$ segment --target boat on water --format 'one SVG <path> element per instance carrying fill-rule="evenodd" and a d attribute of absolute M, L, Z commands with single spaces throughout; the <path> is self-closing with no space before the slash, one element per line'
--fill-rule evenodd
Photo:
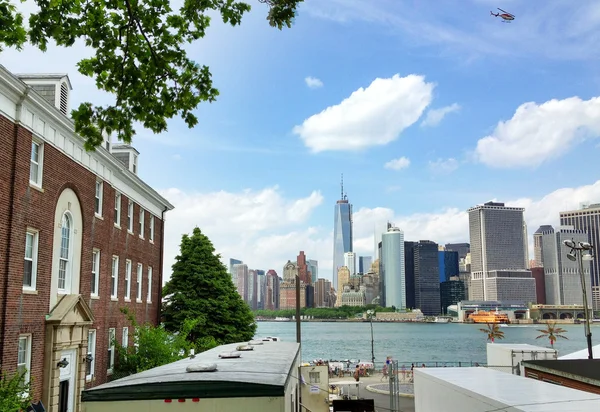
<path fill-rule="evenodd" d="M 433 323 L 448 323 L 451 321 L 451 317 L 437 316 L 436 318 L 435 316 Z"/>
<path fill-rule="evenodd" d="M 292 320 L 290 318 L 282 317 L 277 317 L 273 320 L 279 322 L 288 322 Z"/>
<path fill-rule="evenodd" d="M 510 322 L 507 314 L 500 312 L 496 311 L 479 311 L 472 314 L 467 318 L 475 323 L 482 323 L 499 324 L 506 325 Z"/>

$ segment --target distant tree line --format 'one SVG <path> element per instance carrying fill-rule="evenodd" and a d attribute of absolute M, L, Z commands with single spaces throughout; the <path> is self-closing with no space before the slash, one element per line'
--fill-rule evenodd
<path fill-rule="evenodd" d="M 332 308 L 301 308 L 300 312 L 302 316 L 309 316 L 315 319 L 346 319 L 355 317 L 369 310 L 373 310 L 376 312 L 395 312 L 395 307 L 384 308 L 377 305 L 370 304 L 368 305 L 359 307 L 346 305 Z M 258 310 L 254 311 L 254 315 L 257 317 L 269 319 L 274 319 L 278 317 L 285 318 L 290 318 L 294 317 L 296 313 L 295 309 L 285 309 L 283 310 Z"/>

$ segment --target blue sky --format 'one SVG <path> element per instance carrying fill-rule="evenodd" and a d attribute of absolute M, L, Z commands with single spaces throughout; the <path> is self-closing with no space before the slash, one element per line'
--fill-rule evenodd
<path fill-rule="evenodd" d="M 157 136 L 139 129 L 134 145 L 140 152 L 140 176 L 164 194 L 177 208 L 167 216 L 166 262 L 168 266 L 177 252 L 180 236 L 197 225 L 211 238 L 224 258 L 235 257 L 255 268 L 280 270 L 303 249 L 310 258 L 319 260 L 320 276 L 331 278 L 333 206 L 339 197 L 340 173 L 344 174 L 345 187 L 355 212 L 355 250 L 368 256 L 373 254 L 373 228 L 389 219 L 403 229 L 408 240 L 429 239 L 442 243 L 469 240 L 465 209 L 492 199 L 524 206 L 530 234 L 541 224 L 557 224 L 559 210 L 577 208 L 581 201 L 600 201 L 599 139 L 600 124 L 600 77 L 597 73 L 600 35 L 600 4 L 594 1 L 456 0 L 307 0 L 301 7 L 293 29 L 273 30 L 266 21 L 266 6 L 251 0 L 253 10 L 238 28 L 230 28 L 215 20 L 205 39 L 187 47 L 196 62 L 209 65 L 221 94 L 216 103 L 201 105 L 197 111 L 201 123 L 190 131 L 180 120 L 171 121 L 169 131 Z M 111 101 L 111 97 L 95 91 L 93 82 L 77 74 L 74 63 L 91 52 L 78 45 L 71 50 L 52 49 L 44 54 L 30 47 L 21 53 L 10 51 L 0 54 L 0 62 L 15 72 L 31 72 L 31 60 L 43 72 L 68 72 L 74 85 L 72 103 L 91 99 L 99 103 Z M 508 25 L 489 13 L 499 7 L 516 15 L 516 20 Z"/>

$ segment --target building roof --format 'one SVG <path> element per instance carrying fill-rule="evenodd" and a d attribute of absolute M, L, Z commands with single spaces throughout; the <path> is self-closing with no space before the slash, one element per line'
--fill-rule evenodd
<path fill-rule="evenodd" d="M 576 359 L 588 359 L 588 349 L 586 348 L 579 351 L 573 352 L 569 354 L 559 357 L 559 360 Z M 600 357 L 600 344 L 592 347 L 592 351 L 594 358 L 596 358 Z M 582 307 L 582 305 L 579 306 Z"/>
<path fill-rule="evenodd" d="M 538 234 L 549 231 L 553 231 L 554 229 L 552 225 L 541 225 L 535 232 L 535 234 Z"/>
<path fill-rule="evenodd" d="M 196 355 L 193 359 L 189 357 L 169 364 L 158 367 L 86 390 L 82 391 L 82 402 L 130 400 L 146 400 L 191 398 L 272 397 L 279 397 L 284 395 L 286 385 L 289 379 L 298 377 L 295 366 L 299 359 L 300 344 L 290 342 L 266 342 L 253 346 L 255 350 L 239 352 L 240 358 L 221 359 L 218 354 L 234 352 L 239 345 L 246 346 L 247 342 L 224 345 Z M 187 372 L 188 367 L 216 364 L 216 370 L 208 372 Z"/>
<path fill-rule="evenodd" d="M 489 405 L 485 410 L 494 411 L 555 412 L 570 410 L 582 412 L 599 410 L 600 396 L 593 394 L 532 379 L 527 379 L 512 374 L 480 367 L 472 368 L 415 368 L 415 397 L 419 396 L 419 381 L 425 379 L 447 387 L 467 397 Z M 427 390 L 431 390 L 430 385 Z"/>
<path fill-rule="evenodd" d="M 566 360 L 534 360 L 522 362 L 524 367 L 566 378 L 588 383 L 593 385 L 600 386 L 600 359 L 568 359 Z"/>

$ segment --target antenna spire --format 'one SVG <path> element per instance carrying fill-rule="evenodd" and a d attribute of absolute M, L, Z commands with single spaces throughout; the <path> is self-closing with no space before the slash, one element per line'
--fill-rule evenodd
<path fill-rule="evenodd" d="M 343 179 L 343 172 L 341 175 L 341 197 L 340 199 L 344 200 L 344 196 Z"/>

